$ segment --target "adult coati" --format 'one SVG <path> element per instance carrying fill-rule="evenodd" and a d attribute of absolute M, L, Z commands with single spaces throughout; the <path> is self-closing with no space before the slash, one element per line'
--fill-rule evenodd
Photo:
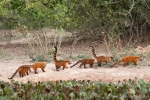
<path fill-rule="evenodd" d="M 23 65 L 19 67 L 15 72 L 11 78 L 9 78 L 7 79 L 12 79 L 17 73 L 18 71 L 20 76 L 20 77 L 24 77 L 26 73 L 28 75 L 29 75 L 28 72 L 29 70 L 31 73 L 30 66 L 31 65 Z"/>
<path fill-rule="evenodd" d="M 67 64 L 71 64 L 69 60 L 57 60 L 56 56 L 57 54 L 57 48 L 58 47 L 54 46 L 55 50 L 53 59 L 55 64 L 56 69 L 58 72 L 58 70 L 62 65 L 63 67 L 63 71 L 66 67 L 67 69 Z"/>
<path fill-rule="evenodd" d="M 46 71 L 44 70 L 47 64 L 47 62 L 36 62 L 33 64 L 29 66 L 32 68 L 33 68 L 35 74 L 39 73 L 37 71 L 38 68 L 42 68 L 40 69 L 44 72 Z"/>
<path fill-rule="evenodd" d="M 96 56 L 94 47 L 93 46 L 89 46 L 92 48 L 92 53 L 93 57 L 97 60 L 98 66 L 102 66 L 101 65 L 102 62 L 106 62 L 106 63 L 111 61 L 112 59 L 113 61 L 113 57 L 111 56 Z"/>
<path fill-rule="evenodd" d="M 93 67 L 93 66 L 95 59 L 83 59 L 78 61 L 76 63 L 70 67 L 71 68 L 76 65 L 80 63 L 81 63 L 79 67 L 80 67 L 80 69 L 83 64 L 85 69 L 87 67 L 84 65 L 89 64 L 92 69 Z"/>
<path fill-rule="evenodd" d="M 122 62 L 124 63 L 124 67 L 125 66 L 129 64 L 129 62 L 133 62 L 135 66 L 136 65 L 137 65 L 138 60 L 141 60 L 139 56 L 126 56 L 122 58 L 122 59 L 115 63 L 111 66 L 110 65 L 111 68 L 118 64 Z"/>

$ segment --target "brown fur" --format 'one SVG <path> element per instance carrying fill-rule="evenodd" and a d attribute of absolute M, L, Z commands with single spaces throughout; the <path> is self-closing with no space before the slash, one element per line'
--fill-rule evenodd
<path fill-rule="evenodd" d="M 122 62 L 124 63 L 124 67 L 125 66 L 129 64 L 129 62 L 133 62 L 135 66 L 136 65 L 137 65 L 138 60 L 140 60 L 140 57 L 138 56 L 126 56 L 124 57 L 120 60 L 112 65 L 111 67 L 110 65 L 111 68 L 118 64 Z"/>
<path fill-rule="evenodd" d="M 89 64 L 92 69 L 93 67 L 93 65 L 95 60 L 93 59 L 83 59 L 81 60 L 80 60 L 70 67 L 71 68 L 76 65 L 80 63 L 81 63 L 79 67 L 80 67 L 80 69 L 83 64 L 85 69 L 87 67 L 84 65 Z"/>
<path fill-rule="evenodd" d="M 12 79 L 17 73 L 18 71 L 20 76 L 20 77 L 24 77 L 26 73 L 28 75 L 29 75 L 28 72 L 29 70 L 31 73 L 30 66 L 31 65 L 23 65 L 19 67 L 15 72 L 11 78 L 9 78 L 7 79 Z"/>
<path fill-rule="evenodd" d="M 38 73 L 37 70 L 38 68 L 42 68 L 40 69 L 44 72 L 46 71 L 44 70 L 47 64 L 47 62 L 35 62 L 34 64 L 30 65 L 31 69 L 32 67 L 36 75 Z"/>
<path fill-rule="evenodd" d="M 94 58 L 97 60 L 98 66 L 101 66 L 101 63 L 104 62 L 108 63 L 109 62 L 114 59 L 113 58 L 112 56 L 96 56 L 94 47 L 93 46 L 89 46 L 92 48 L 92 53 Z"/>
<path fill-rule="evenodd" d="M 66 67 L 67 69 L 67 64 L 71 64 L 69 60 L 57 60 L 56 56 L 57 54 L 57 47 L 55 45 L 54 49 L 55 47 L 54 58 L 53 57 L 55 65 L 57 72 L 58 70 L 62 65 L 63 67 L 63 71 Z"/>

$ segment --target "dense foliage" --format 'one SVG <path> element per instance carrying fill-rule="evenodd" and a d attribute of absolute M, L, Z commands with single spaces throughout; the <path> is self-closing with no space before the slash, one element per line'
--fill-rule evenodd
<path fill-rule="evenodd" d="M 88 38 L 101 39 L 102 37 L 106 37 L 110 41 L 116 40 L 121 37 L 125 40 L 133 40 L 137 41 L 142 42 L 149 39 L 150 19 L 149 12 L 150 14 L 150 1 L 148 0 L 1 0 L 0 3 L 0 28 L 3 29 L 12 29 L 16 28 L 25 29 L 39 29 L 43 28 L 66 29 L 64 30 L 75 32 L 75 35 L 80 38 Z"/>
<path fill-rule="evenodd" d="M 26 84 L 22 83 L 12 80 L 11 83 L 9 83 L 1 81 L 0 82 L 1 89 L 0 90 L 0 99 L 3 100 L 18 100 L 22 98 L 24 100 L 70 100 L 80 100 L 78 99 L 87 100 L 133 100 L 137 99 L 144 100 L 148 99 L 150 95 L 150 82 L 145 82 L 141 79 L 137 81 L 137 79 L 133 80 L 128 79 L 130 80 L 127 81 L 125 80 L 122 82 L 119 81 L 115 83 L 106 83 L 102 81 L 96 82 L 92 82 L 88 80 L 86 81 L 74 81 L 76 80 L 68 81 L 63 81 L 49 82 L 51 81 L 45 82 L 41 82 L 35 83 L 27 82 Z"/>

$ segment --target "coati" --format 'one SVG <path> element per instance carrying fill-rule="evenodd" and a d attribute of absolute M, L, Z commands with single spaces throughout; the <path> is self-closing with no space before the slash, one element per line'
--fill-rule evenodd
<path fill-rule="evenodd" d="M 46 71 L 44 70 L 47 64 L 47 62 L 36 62 L 33 64 L 29 66 L 32 68 L 33 68 L 35 74 L 39 73 L 37 72 L 37 68 L 42 68 L 40 69 L 44 72 Z"/>
<path fill-rule="evenodd" d="M 31 73 L 30 66 L 31 65 L 23 65 L 19 67 L 15 72 L 11 78 L 9 78 L 7 79 L 12 79 L 17 73 L 18 71 L 20 76 L 20 77 L 24 77 L 26 73 L 28 75 L 29 75 L 28 72 L 29 70 Z"/>
<path fill-rule="evenodd" d="M 80 69 L 83 64 L 85 69 L 87 67 L 84 65 L 89 64 L 92 69 L 93 67 L 93 66 L 95 59 L 83 59 L 81 60 L 80 60 L 70 67 L 71 68 L 76 65 L 80 63 L 81 63 L 79 67 L 80 67 Z"/>
<path fill-rule="evenodd" d="M 55 50 L 53 59 L 55 64 L 56 69 L 58 72 L 58 70 L 62 65 L 63 67 L 63 71 L 66 67 L 67 69 L 67 64 L 71 64 L 69 60 L 57 60 L 56 56 L 57 54 L 57 48 L 58 47 L 54 46 Z"/>
<path fill-rule="evenodd" d="M 133 62 L 135 66 L 136 65 L 137 65 L 138 60 L 141 60 L 139 56 L 126 56 L 122 58 L 122 59 L 115 63 L 111 66 L 110 65 L 111 68 L 118 64 L 122 62 L 124 63 L 124 67 L 125 66 L 129 64 L 129 62 Z"/>
<path fill-rule="evenodd" d="M 102 62 L 106 62 L 106 63 L 111 61 L 112 59 L 114 61 L 112 56 L 96 56 L 94 47 L 93 46 L 89 46 L 92 48 L 92 53 L 94 58 L 97 60 L 98 66 L 102 66 L 101 65 Z"/>

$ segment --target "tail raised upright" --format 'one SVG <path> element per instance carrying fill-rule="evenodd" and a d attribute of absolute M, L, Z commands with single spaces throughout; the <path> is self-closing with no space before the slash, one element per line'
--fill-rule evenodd
<path fill-rule="evenodd" d="M 88 46 L 92 48 L 92 54 L 94 58 L 97 58 L 97 56 L 96 56 L 94 47 L 91 45 L 92 46 Z"/>
<path fill-rule="evenodd" d="M 58 47 L 54 46 L 55 49 L 53 57 L 54 61 L 58 60 L 56 58 L 57 52 L 57 48 Z"/>

